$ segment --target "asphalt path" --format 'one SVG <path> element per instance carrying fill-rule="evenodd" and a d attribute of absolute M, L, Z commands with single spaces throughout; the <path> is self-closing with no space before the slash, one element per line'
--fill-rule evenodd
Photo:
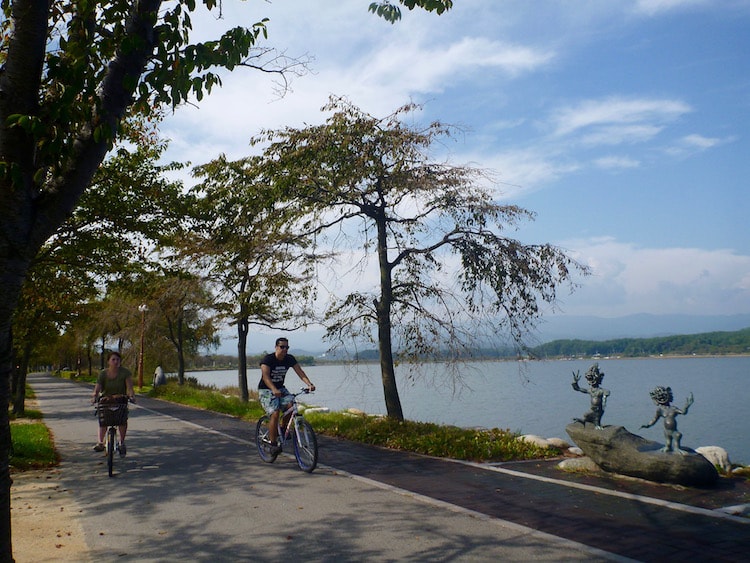
<path fill-rule="evenodd" d="M 127 458 L 115 459 L 115 477 L 109 479 L 103 456 L 92 451 L 97 424 L 89 403 L 91 386 L 36 374 L 28 377 L 62 456 L 61 479 L 81 507 L 80 518 L 93 561 L 267 561 L 290 557 L 312 561 L 665 561 L 689 558 L 693 561 L 746 561 L 750 548 L 750 520 L 717 515 L 714 511 L 572 483 L 507 468 L 452 462 L 320 437 L 320 465 L 312 475 L 299 470 L 292 455 L 283 454 L 273 465 L 260 461 L 253 442 L 254 424 L 230 417 L 141 396 L 131 409 Z"/>

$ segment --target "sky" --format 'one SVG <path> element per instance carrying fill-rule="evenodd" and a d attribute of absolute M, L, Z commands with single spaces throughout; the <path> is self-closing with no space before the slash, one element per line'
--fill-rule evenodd
<path fill-rule="evenodd" d="M 280 98 L 273 76 L 243 68 L 224 76 L 224 85 L 195 106 L 180 108 L 162 123 L 162 134 L 171 140 L 167 158 L 197 165 L 223 154 L 236 159 L 253 153 L 248 140 L 262 130 L 322 123 L 328 115 L 319 111 L 331 95 L 344 96 L 363 110 L 382 118 L 409 101 L 423 105 L 414 122 L 439 121 L 461 127 L 464 133 L 440 148 L 453 164 L 469 164 L 495 172 L 498 201 L 519 205 L 537 214 L 534 221 L 524 224 L 513 236 L 526 243 L 554 243 L 593 271 L 574 294 L 563 293 L 555 315 L 591 315 L 608 318 L 637 314 L 733 315 L 750 313 L 750 236 L 747 224 L 750 202 L 750 0 L 556 0 L 456 0 L 453 9 L 441 15 L 403 9 L 403 19 L 394 26 L 368 12 L 369 0 L 223 1 L 223 18 L 204 13 L 193 18 L 196 39 L 207 39 L 234 25 L 249 25 L 267 16 L 268 39 L 259 43 L 292 57 L 310 57 L 308 74 L 292 77 L 291 90 Z"/>

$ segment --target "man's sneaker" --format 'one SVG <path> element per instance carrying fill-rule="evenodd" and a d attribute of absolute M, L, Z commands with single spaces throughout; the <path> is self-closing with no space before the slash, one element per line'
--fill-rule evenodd
<path fill-rule="evenodd" d="M 273 455 L 277 455 L 282 452 L 282 448 L 281 445 L 277 444 L 271 444 L 270 449 L 270 454 Z"/>
<path fill-rule="evenodd" d="M 121 457 L 125 457 L 127 452 L 126 447 L 124 442 L 122 443 L 120 443 L 118 448 Z"/>
<path fill-rule="evenodd" d="M 104 451 L 105 447 L 103 443 L 99 442 L 93 447 L 94 451 L 99 452 L 100 452 Z"/>

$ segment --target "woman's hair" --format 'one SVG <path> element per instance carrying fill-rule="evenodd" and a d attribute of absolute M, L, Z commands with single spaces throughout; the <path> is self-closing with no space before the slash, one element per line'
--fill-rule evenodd
<path fill-rule="evenodd" d="M 116 351 L 111 351 L 108 355 L 108 361 L 111 357 L 116 356 L 121 359 L 122 359 L 122 357 L 120 353 Z"/>

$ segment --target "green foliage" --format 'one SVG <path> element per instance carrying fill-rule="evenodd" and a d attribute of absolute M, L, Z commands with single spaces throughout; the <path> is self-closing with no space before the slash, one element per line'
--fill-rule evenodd
<path fill-rule="evenodd" d="M 309 306 L 315 297 L 314 269 L 315 257 L 309 249 L 311 244 L 308 234 L 297 223 L 304 213 L 298 205 L 293 205 L 277 185 L 266 176 L 259 159 L 251 157 L 231 162 L 221 157 L 194 169 L 194 175 L 202 180 L 191 192 L 196 202 L 192 209 L 190 230 L 181 242 L 181 254 L 187 262 L 210 279 L 216 292 L 216 307 L 246 333 L 248 324 L 288 328 L 304 322 L 311 316 Z M 295 299 L 286 298 L 294 293 Z"/>
<path fill-rule="evenodd" d="M 317 432 L 358 442 L 439 457 L 478 461 L 505 461 L 525 459 L 535 459 L 559 455 L 560 451 L 540 448 L 527 442 L 517 440 L 519 435 L 508 430 L 493 429 L 489 430 L 477 429 L 465 429 L 428 423 L 408 421 L 399 421 L 389 418 L 343 413 L 326 413 L 312 412 L 305 415 Z"/>
<path fill-rule="evenodd" d="M 556 340 L 533 348 L 530 352 L 536 357 L 543 358 L 605 355 L 612 356 L 640 357 L 664 355 L 703 355 L 746 354 L 750 353 L 750 327 L 739 331 L 729 332 L 716 332 L 688 335 L 677 335 L 665 337 L 645 338 L 626 338 L 601 341 L 571 340 Z"/>
<path fill-rule="evenodd" d="M 434 11 L 439 14 L 441 14 L 453 6 L 452 0 L 399 0 L 399 3 L 411 10 L 418 7 L 430 12 Z M 401 9 L 387 0 L 379 2 L 372 2 L 369 6 L 369 11 L 376 14 L 392 24 L 401 19 Z"/>
<path fill-rule="evenodd" d="M 10 457 L 10 464 L 13 469 L 22 470 L 45 468 L 55 466 L 59 461 L 49 430 L 43 423 L 16 422 L 11 425 L 12 453 Z"/>

